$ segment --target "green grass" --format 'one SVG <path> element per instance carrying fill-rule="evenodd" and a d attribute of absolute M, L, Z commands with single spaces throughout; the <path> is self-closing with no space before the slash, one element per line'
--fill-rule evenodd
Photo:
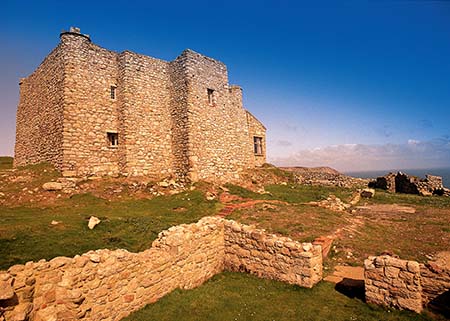
<path fill-rule="evenodd" d="M 345 202 L 352 194 L 352 190 L 340 187 L 318 186 L 302 185 L 292 184 L 286 185 L 270 185 L 266 187 L 266 191 L 270 192 L 273 198 L 279 200 L 284 201 L 290 203 L 303 203 L 313 201 L 318 201 L 326 199 L 330 194 L 333 194 L 340 198 Z"/>
<path fill-rule="evenodd" d="M 270 210 L 264 209 L 264 204 L 258 204 L 251 208 L 240 209 L 233 212 L 228 218 L 235 220 L 244 224 L 256 224 L 257 227 L 265 229 L 271 233 L 275 233 L 290 237 L 298 241 L 305 242 L 309 242 L 320 236 L 330 234 L 346 223 L 344 217 L 351 215 L 343 212 L 336 212 L 323 208 L 297 204 L 293 205 L 277 204 Z"/>
<path fill-rule="evenodd" d="M 377 321 L 382 320 L 390 321 L 417 320 L 432 320 L 427 316 L 404 311 L 388 310 L 364 304 L 360 299 L 351 299 L 334 290 L 334 284 L 322 282 L 311 289 L 303 288 L 271 280 L 259 279 L 249 274 L 225 272 L 214 277 L 198 288 L 186 291 L 176 290 L 155 303 L 151 304 L 127 317 L 122 321 L 177 320 L 189 321 L 206 320 L 212 321 L 245 320 L 275 320 L 279 321 L 306 320 L 332 320 L 336 321 L 349 320 Z"/>
<path fill-rule="evenodd" d="M 291 184 L 283 185 L 279 184 L 269 185 L 264 188 L 270 194 L 261 194 L 253 192 L 245 188 L 231 184 L 225 184 L 231 194 L 237 195 L 246 198 L 284 201 L 290 203 L 303 203 L 313 201 L 318 201 L 326 199 L 331 194 L 333 194 L 345 201 L 351 196 L 353 190 L 339 187 L 317 186 Z"/>
<path fill-rule="evenodd" d="M 395 193 L 389 193 L 383 190 L 377 189 L 374 197 L 367 202 L 374 204 L 391 204 L 395 203 L 397 204 L 414 205 L 430 207 L 439 208 L 450 208 L 450 197 L 440 196 L 435 195 L 431 196 L 422 196 L 409 194 Z"/>
<path fill-rule="evenodd" d="M 11 169 L 13 166 L 13 157 L 3 156 L 1 157 L 0 158 L 0 170 L 2 170 Z"/>
<path fill-rule="evenodd" d="M 0 207 L 0 269 L 5 269 L 14 264 L 22 264 L 30 260 L 49 259 L 58 256 L 72 256 L 83 253 L 92 249 L 107 248 L 111 249 L 122 248 L 135 252 L 149 248 L 159 232 L 172 226 L 184 223 L 192 223 L 204 216 L 215 214 L 218 203 L 214 201 L 210 202 L 205 201 L 204 195 L 198 191 L 191 191 L 172 196 L 163 196 L 148 200 L 108 201 L 88 194 L 76 195 L 71 198 L 60 202 L 55 206 L 42 208 L 34 207 Z M 87 226 L 88 219 L 91 215 L 99 217 L 102 221 L 94 230 L 89 230 Z M 53 219 L 62 223 L 54 226 L 50 224 Z"/>

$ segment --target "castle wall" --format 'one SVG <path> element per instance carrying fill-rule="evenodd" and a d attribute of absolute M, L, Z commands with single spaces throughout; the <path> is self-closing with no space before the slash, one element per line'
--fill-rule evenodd
<path fill-rule="evenodd" d="M 190 169 L 189 152 L 189 123 L 190 117 L 188 111 L 188 86 L 186 64 L 186 57 L 181 55 L 170 63 L 171 69 L 171 86 L 170 109 L 172 120 L 172 142 L 173 164 L 173 170 L 178 178 L 184 180 L 187 178 Z"/>
<path fill-rule="evenodd" d="M 96 174 L 101 175 L 113 175 L 119 173 L 118 158 L 118 147 L 110 146 L 107 136 L 107 132 L 117 132 L 119 128 L 118 117 L 118 98 L 112 100 L 110 90 L 111 86 L 117 85 L 118 79 L 118 73 L 117 54 L 93 44 L 85 36 L 67 33 L 61 35 L 61 42 L 64 47 L 66 72 L 64 87 L 64 141 L 63 145 L 64 153 L 63 172 L 72 172 L 76 175 Z M 121 138 L 119 132 L 119 144 Z"/>
<path fill-rule="evenodd" d="M 150 249 L 135 254 L 124 250 L 103 250 L 91 251 L 73 258 L 57 257 L 48 262 L 44 260 L 13 266 L 6 271 L 0 271 L 0 298 L 4 312 L 4 321 L 23 320 L 37 321 L 54 320 L 117 321 L 148 304 L 156 301 L 176 288 L 191 289 L 200 285 L 214 275 L 221 272 L 225 269 L 250 272 L 259 276 L 284 281 L 306 287 L 311 287 L 322 278 L 322 258 L 320 246 L 314 246 L 309 243 L 297 243 L 287 238 L 267 235 L 261 230 L 234 222 L 215 217 L 205 217 L 196 223 L 176 226 L 160 233 Z"/>
<path fill-rule="evenodd" d="M 20 99 L 17 112 L 15 154 L 14 160 L 15 166 L 21 166 L 43 162 L 48 162 L 54 165 L 56 168 L 61 169 L 63 160 L 63 140 L 62 136 L 63 126 L 63 111 L 64 99 L 63 95 L 64 81 L 64 53 L 63 46 L 59 45 L 50 53 L 36 70 L 28 77 L 21 80 L 20 89 Z"/>
<path fill-rule="evenodd" d="M 242 93 L 240 87 L 228 87 L 228 79 L 226 66 L 222 63 L 189 50 L 185 50 L 183 54 L 186 60 L 185 66 L 188 88 L 189 136 L 189 153 L 190 171 L 189 175 L 192 180 L 231 180 L 239 178 L 239 173 L 242 169 L 250 167 L 251 161 L 251 148 L 248 141 L 248 129 L 245 111 L 242 106 Z M 208 89 L 213 90 L 212 97 L 208 97 Z"/>
<path fill-rule="evenodd" d="M 252 166 L 257 166 L 255 167 L 262 166 L 266 161 L 266 129 L 250 112 L 246 111 L 248 127 L 249 129 L 249 133 L 250 147 L 253 153 L 252 156 Z M 262 153 L 258 154 L 254 153 L 254 137 L 258 137 L 262 139 Z"/>
<path fill-rule="evenodd" d="M 122 173 L 133 175 L 166 176 L 172 173 L 173 161 L 172 142 L 171 89 L 171 68 L 168 62 L 126 51 L 120 55 L 120 67 L 119 96 L 121 101 L 120 112 L 121 122 L 119 135 L 123 137 L 119 147 L 124 149 L 125 155 L 122 165 Z"/>
<path fill-rule="evenodd" d="M 219 181 L 235 181 L 243 169 L 261 165 L 265 162 L 265 129 L 255 118 L 247 113 L 242 105 L 242 89 L 238 86 L 229 86 L 226 66 L 220 62 L 186 49 L 177 59 L 169 62 L 126 51 L 119 54 L 91 43 L 89 37 L 72 28 L 70 32 L 62 32 L 60 45 L 48 56 L 37 70 L 22 83 L 17 119 L 16 165 L 34 164 L 43 161 L 50 161 L 67 176 L 102 175 L 144 175 L 158 179 L 169 176 L 175 176 L 180 179 Z M 253 138 L 256 134 L 263 139 L 263 154 L 254 156 Z M 114 86 L 115 95 L 110 92 Z"/>

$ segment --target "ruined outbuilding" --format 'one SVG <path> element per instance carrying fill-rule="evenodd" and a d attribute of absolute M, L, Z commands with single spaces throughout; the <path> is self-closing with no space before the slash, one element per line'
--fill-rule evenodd
<path fill-rule="evenodd" d="M 442 176 L 426 175 L 425 179 L 413 176 L 411 176 L 401 172 L 396 173 L 390 173 L 384 176 L 377 177 L 376 180 L 369 183 L 369 187 L 383 189 L 393 193 L 398 193 L 415 194 L 424 196 L 437 195 L 445 195 L 450 196 L 450 190 L 443 186 Z"/>
<path fill-rule="evenodd" d="M 33 73 L 20 81 L 20 101 L 18 106 L 15 157 L 15 166 L 50 162 L 66 176 L 104 175 L 151 176 L 158 178 L 170 176 L 193 181 L 202 180 L 238 180 L 241 170 L 262 165 L 266 159 L 266 128 L 252 114 L 243 108 L 241 87 L 228 84 L 227 68 L 223 63 L 190 50 L 185 50 L 173 61 L 166 61 L 128 51 L 119 53 L 105 49 L 91 42 L 90 36 L 81 33 L 77 27 L 60 33 L 60 42 Z"/>

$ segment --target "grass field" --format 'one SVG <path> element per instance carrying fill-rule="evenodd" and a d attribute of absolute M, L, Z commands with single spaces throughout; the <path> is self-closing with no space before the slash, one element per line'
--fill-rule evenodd
<path fill-rule="evenodd" d="M 336 291 L 331 283 L 322 282 L 311 289 L 302 288 L 271 280 L 260 279 L 247 274 L 226 272 L 215 276 L 200 287 L 187 291 L 177 290 L 164 297 L 156 303 L 149 305 L 127 317 L 122 321 L 148 321 L 152 320 L 167 321 L 179 320 L 188 321 L 208 320 L 213 321 L 244 320 L 265 321 L 269 320 L 284 321 L 302 320 L 315 321 L 342 321 L 346 320 L 358 321 L 381 321 L 432 320 L 428 315 L 420 315 L 410 312 L 383 309 L 378 307 L 370 306 L 355 298 L 350 298 Z"/>
<path fill-rule="evenodd" d="M 58 256 L 72 256 L 83 253 L 91 249 L 108 248 L 112 249 L 123 248 L 135 252 L 149 248 L 159 232 L 172 226 L 184 223 L 192 223 L 204 216 L 215 214 L 217 203 L 205 201 L 203 194 L 199 191 L 192 191 L 172 196 L 162 196 L 149 200 L 108 201 L 88 194 L 76 195 L 69 199 L 60 201 L 57 206 L 45 207 L 37 207 L 25 206 L 12 208 L 8 207 L 0 207 L 0 269 L 5 269 L 14 264 L 24 263 L 31 260 L 48 259 Z M 94 230 L 89 230 L 87 226 L 88 220 L 91 215 L 99 217 L 102 221 Z M 52 220 L 61 222 L 57 225 L 51 225 Z"/>

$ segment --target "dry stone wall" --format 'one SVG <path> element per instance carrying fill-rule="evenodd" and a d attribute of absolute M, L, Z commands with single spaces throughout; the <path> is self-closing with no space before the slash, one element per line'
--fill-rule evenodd
<path fill-rule="evenodd" d="M 104 175 L 144 175 L 159 178 L 176 175 L 179 179 L 221 181 L 231 181 L 239 178 L 239 173 L 246 168 L 262 165 L 265 161 L 265 144 L 262 155 L 254 156 L 252 134 L 265 138 L 265 129 L 254 117 L 250 117 L 242 105 L 242 88 L 228 85 L 227 67 L 222 63 L 187 49 L 172 63 L 127 51 L 116 53 L 92 43 L 89 37 L 80 33 L 76 28 L 69 32 L 63 32 L 58 46 L 32 75 L 22 81 L 17 120 L 16 153 L 16 165 L 32 164 L 44 161 L 50 161 L 67 176 Z M 108 132 L 118 136 L 118 145 L 109 143 Z"/>
<path fill-rule="evenodd" d="M 365 296 L 367 302 L 376 304 L 410 310 L 420 313 L 426 305 L 441 296 L 450 291 L 450 261 L 445 263 L 435 262 L 430 262 L 426 264 L 420 264 L 415 261 L 409 261 L 384 255 L 386 256 L 370 257 L 365 261 Z"/>
<path fill-rule="evenodd" d="M 422 310 L 422 300 L 421 293 L 422 289 L 420 279 L 420 268 L 418 263 L 414 261 L 408 261 L 395 258 L 388 256 L 380 256 L 378 257 L 369 257 L 365 262 L 365 294 L 367 302 L 380 305 L 391 306 L 401 309 L 408 309 L 420 313 Z"/>
<path fill-rule="evenodd" d="M 438 264 L 431 262 L 427 264 L 420 264 L 420 269 L 422 289 L 422 298 L 424 305 L 428 304 L 446 292 L 450 291 L 450 268 L 447 263 L 446 266 Z M 450 309 L 450 305 L 449 303 L 447 309 Z"/>
<path fill-rule="evenodd" d="M 225 221 L 225 269 L 233 271 L 249 272 L 260 277 L 273 279 L 310 288 L 312 287 L 322 279 L 322 251 L 321 246 L 308 243 L 303 243 L 295 242 L 286 237 L 280 237 L 266 233 L 262 230 L 255 229 L 250 226 L 245 226 L 233 221 Z"/>
<path fill-rule="evenodd" d="M 139 253 L 131 253 L 125 250 L 102 250 L 92 251 L 73 258 L 58 257 L 49 261 L 29 262 L 24 265 L 16 265 L 5 271 L 0 271 L 0 321 L 45 321 L 52 320 L 65 321 L 72 320 L 106 321 L 119 320 L 144 306 L 157 300 L 177 288 L 191 289 L 200 285 L 214 275 L 226 269 L 234 271 L 245 271 L 264 277 L 309 287 L 321 280 L 322 274 L 320 247 L 305 243 L 294 242 L 288 238 L 266 235 L 264 231 L 215 217 L 205 217 L 196 223 L 176 226 L 160 233 L 150 249 Z"/>

